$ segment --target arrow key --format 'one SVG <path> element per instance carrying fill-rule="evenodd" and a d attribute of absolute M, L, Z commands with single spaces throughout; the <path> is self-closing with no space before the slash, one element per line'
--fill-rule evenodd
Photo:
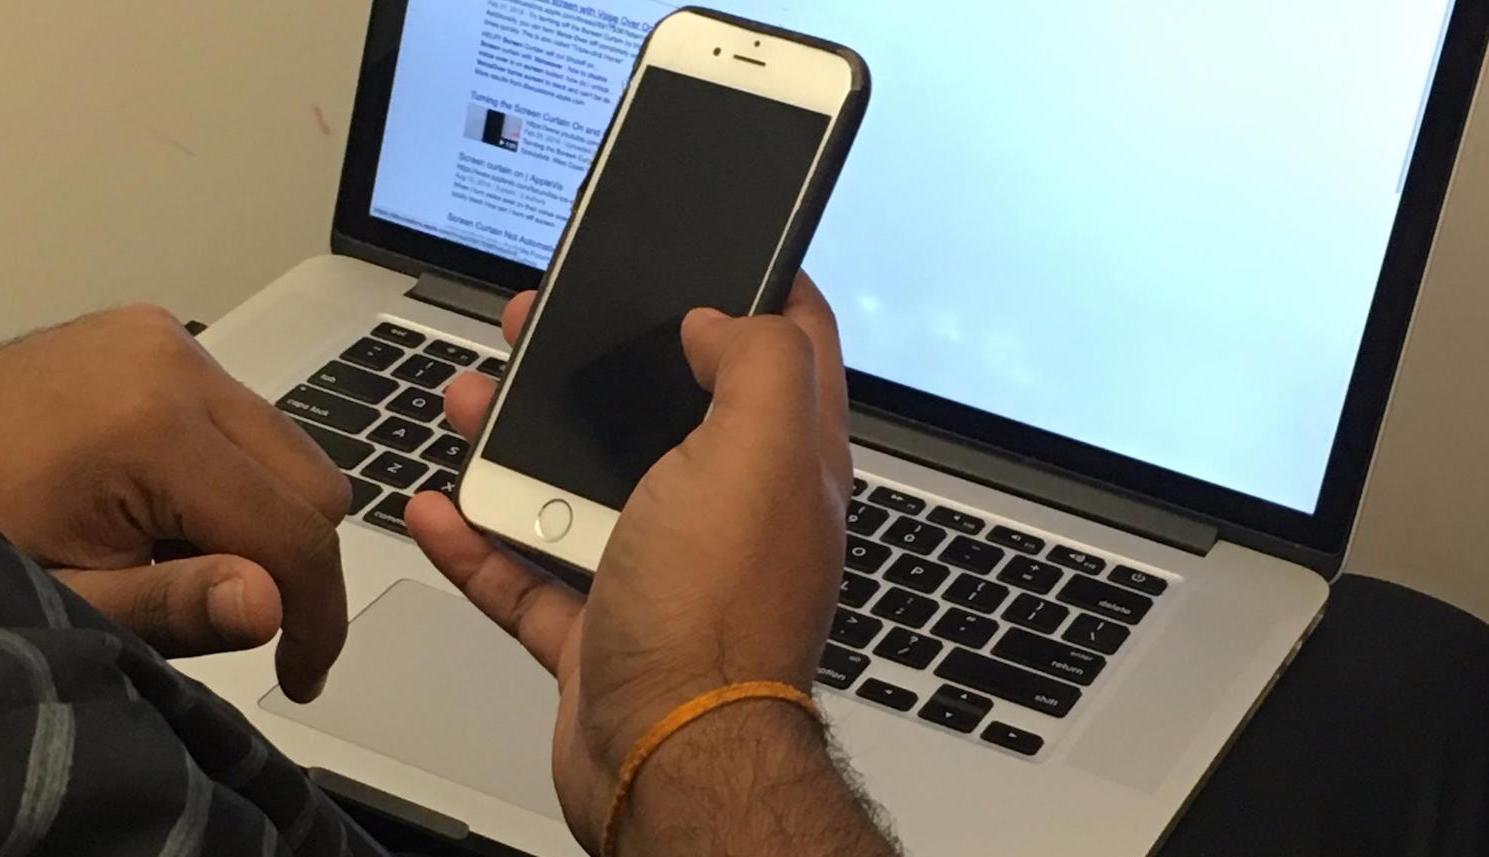
<path fill-rule="evenodd" d="M 932 698 L 917 714 L 921 719 L 938 724 L 965 734 L 971 734 L 993 707 L 992 700 L 974 693 L 949 685 L 943 685 Z"/>

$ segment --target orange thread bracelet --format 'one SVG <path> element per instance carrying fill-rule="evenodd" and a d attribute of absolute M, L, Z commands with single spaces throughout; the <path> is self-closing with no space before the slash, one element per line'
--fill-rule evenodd
<path fill-rule="evenodd" d="M 805 711 L 820 724 L 822 719 L 819 709 L 809 695 L 788 684 L 771 681 L 757 681 L 731 685 L 705 693 L 677 707 L 637 742 L 628 754 L 620 770 L 616 791 L 609 810 L 603 833 L 602 857 L 614 857 L 617 842 L 620 817 L 641 768 L 664 742 L 686 726 L 706 715 L 737 702 L 755 699 L 773 699 L 793 703 Z"/>

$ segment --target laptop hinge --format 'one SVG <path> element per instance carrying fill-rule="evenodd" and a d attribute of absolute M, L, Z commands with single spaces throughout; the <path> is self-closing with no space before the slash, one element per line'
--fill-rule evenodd
<path fill-rule="evenodd" d="M 499 326 L 507 298 L 488 289 L 481 288 L 433 273 L 427 272 L 420 275 L 415 285 L 405 296 L 475 319 Z"/>
<path fill-rule="evenodd" d="M 1217 527 L 1086 482 L 934 430 L 856 407 L 852 415 L 852 431 L 854 442 L 1067 512 L 1199 555 L 1207 555 L 1220 538 Z"/>

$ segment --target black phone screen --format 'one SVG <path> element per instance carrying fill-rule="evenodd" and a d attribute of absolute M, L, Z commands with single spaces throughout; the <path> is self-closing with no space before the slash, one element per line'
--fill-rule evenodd
<path fill-rule="evenodd" d="M 611 508 L 621 509 L 644 473 L 700 423 L 710 401 L 685 362 L 680 339 L 680 321 L 693 307 L 710 306 L 736 316 L 749 312 L 777 250 L 829 126 L 830 116 L 656 67 L 648 67 L 640 79 L 629 113 L 618 127 L 609 160 L 599 172 L 586 214 L 574 227 L 568 249 L 483 452 L 485 459 Z"/>

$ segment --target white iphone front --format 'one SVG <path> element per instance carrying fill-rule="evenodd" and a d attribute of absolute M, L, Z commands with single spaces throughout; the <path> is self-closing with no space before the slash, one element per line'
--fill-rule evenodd
<path fill-rule="evenodd" d="M 682 317 L 695 306 L 710 306 L 735 315 L 777 310 L 784 300 L 783 264 L 797 265 L 817 216 L 847 147 L 842 144 L 846 108 L 866 97 L 863 69 L 851 53 L 745 23 L 685 9 L 663 20 L 652 33 L 557 253 L 491 414 L 458 489 L 459 505 L 471 523 L 590 572 L 596 569 L 621 510 L 646 470 L 697 426 L 709 404 L 683 359 L 679 330 Z"/>

